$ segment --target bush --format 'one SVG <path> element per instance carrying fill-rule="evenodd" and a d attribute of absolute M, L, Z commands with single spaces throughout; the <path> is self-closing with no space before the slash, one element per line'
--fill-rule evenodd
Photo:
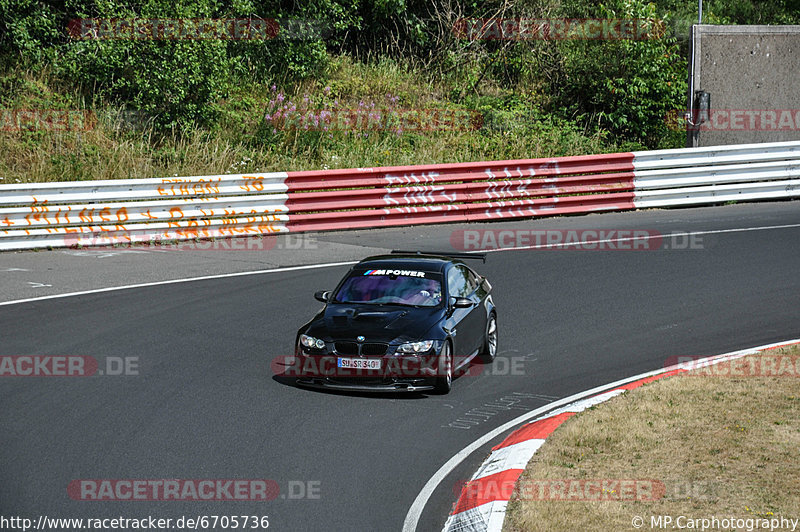
<path fill-rule="evenodd" d="M 320 74 L 327 64 L 328 57 L 323 36 L 333 45 L 337 42 L 335 32 L 349 30 L 359 19 L 353 15 L 359 4 L 357 0 L 312 0 L 301 8 L 291 11 L 292 5 L 282 6 L 274 3 L 243 0 L 224 6 L 213 0 L 197 1 L 147 0 L 134 4 L 113 1 L 73 0 L 65 2 L 37 2 L 33 0 L 0 0 L 0 54 L 13 64 L 21 58 L 34 65 L 50 59 L 56 75 L 82 88 L 87 100 L 100 99 L 129 106 L 150 115 L 158 130 L 182 130 L 197 124 L 209 127 L 217 117 L 216 102 L 225 97 L 233 83 L 252 82 L 260 83 L 277 77 L 290 82 Z M 284 29 L 297 29 L 297 22 L 317 25 L 319 33 L 296 31 L 287 38 L 264 40 L 98 40 L 69 38 L 67 28 L 70 20 L 80 18 L 142 18 L 146 19 L 183 18 L 250 18 L 275 18 Z"/>
<path fill-rule="evenodd" d="M 607 129 L 623 139 L 640 143 L 651 148 L 658 146 L 665 137 L 671 134 L 666 121 L 669 112 L 686 106 L 687 83 L 686 79 L 687 61 L 679 55 L 675 37 L 665 33 L 659 38 L 640 40 L 567 40 L 559 42 L 561 58 L 561 71 L 551 88 L 556 104 L 564 115 L 576 119 L 593 128 Z M 606 19 L 659 19 L 654 5 L 641 0 L 617 0 L 599 5 L 588 6 L 581 0 L 565 8 L 567 17 L 596 17 Z M 662 31 L 654 26 L 653 33 Z"/>
<path fill-rule="evenodd" d="M 7 61 L 16 62 L 22 60 L 26 61 L 39 62 L 53 57 L 47 54 L 53 51 L 52 46 L 63 39 L 63 26 L 60 19 L 61 13 L 50 5 L 34 0 L 0 0 L 0 56 Z"/>

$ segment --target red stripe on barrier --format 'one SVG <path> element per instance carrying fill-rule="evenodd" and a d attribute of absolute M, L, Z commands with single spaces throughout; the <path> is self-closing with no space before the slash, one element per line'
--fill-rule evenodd
<path fill-rule="evenodd" d="M 427 224 L 530 217 L 591 212 L 606 210 L 622 210 L 633 209 L 633 193 L 613 193 L 611 194 L 518 200 L 499 202 L 423 205 L 386 209 L 379 209 L 333 212 L 320 212 L 289 215 L 285 225 L 291 231 L 313 231 L 364 228 L 383 226 Z"/>
<path fill-rule="evenodd" d="M 604 210 L 634 210 L 633 153 L 612 154 L 538 159 L 390 167 L 289 172 L 285 183 L 288 188 L 287 206 L 290 213 L 286 226 L 289 231 L 316 231 L 472 221 L 582 213 Z"/>
<path fill-rule="evenodd" d="M 441 182 L 484 180 L 509 180 L 529 178 L 544 178 L 561 175 L 592 174 L 612 172 L 633 172 L 633 153 L 623 153 L 541 159 L 494 161 L 406 166 L 287 172 L 286 184 L 290 192 L 316 189 L 408 185 Z"/>
<path fill-rule="evenodd" d="M 462 170 L 471 170 L 483 168 L 529 167 L 540 168 L 565 168 L 579 166 L 628 163 L 633 170 L 634 153 L 630 152 L 560 157 L 552 158 L 524 159 L 454 163 L 397 166 L 375 167 L 348 169 L 298 171 L 286 172 L 290 178 L 320 175 L 338 176 L 352 174 L 365 175 L 387 173 L 391 174 L 437 172 L 456 172 Z"/>
<path fill-rule="evenodd" d="M 389 188 L 354 189 L 319 192 L 291 192 L 285 203 L 290 212 L 308 212 L 330 210 L 357 209 L 388 207 L 407 205 L 474 202 L 505 198 L 551 197 L 566 194 L 571 194 L 634 191 L 632 173 L 592 176 L 582 176 L 578 178 L 560 178 L 545 182 L 541 180 L 525 180 L 437 185 L 419 185 Z"/>
<path fill-rule="evenodd" d="M 560 425 L 569 418 L 576 414 L 573 412 L 565 412 L 560 414 L 530 423 L 513 432 L 503 442 L 492 448 L 493 451 L 532 439 L 544 439 L 548 436 Z"/>
<path fill-rule="evenodd" d="M 455 213 L 451 214 L 445 213 L 431 213 L 431 215 L 426 217 L 420 217 L 413 220 L 400 218 L 389 218 L 383 219 L 377 218 L 372 218 L 357 220 L 350 220 L 345 217 L 341 217 L 337 220 L 325 221 L 298 221 L 286 223 L 286 226 L 290 232 L 319 231 L 354 229 L 367 229 L 381 227 L 390 227 L 408 225 L 433 224 L 462 222 L 466 222 L 465 216 Z"/>
<path fill-rule="evenodd" d="M 467 482 L 462 489 L 458 502 L 455 505 L 451 515 L 454 515 L 490 502 L 499 501 L 506 501 L 510 499 L 512 495 L 517 481 L 523 471 L 522 469 L 510 469 Z"/>
<path fill-rule="evenodd" d="M 626 210 L 634 208 L 634 193 L 611 193 L 585 196 L 568 196 L 549 199 L 530 199 L 474 204 L 470 205 L 469 221 L 487 220 L 505 218 L 517 218 L 591 212 L 602 210 Z"/>

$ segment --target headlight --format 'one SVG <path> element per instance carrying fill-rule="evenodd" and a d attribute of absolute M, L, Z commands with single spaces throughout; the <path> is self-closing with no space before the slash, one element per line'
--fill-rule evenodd
<path fill-rule="evenodd" d="M 304 334 L 300 334 L 300 343 L 304 346 L 309 348 L 324 349 L 325 347 L 325 342 L 322 340 Z"/>
<path fill-rule="evenodd" d="M 433 345 L 433 340 L 426 340 L 424 341 L 414 342 L 401 344 L 397 349 L 397 353 L 421 353 L 429 351 Z"/>

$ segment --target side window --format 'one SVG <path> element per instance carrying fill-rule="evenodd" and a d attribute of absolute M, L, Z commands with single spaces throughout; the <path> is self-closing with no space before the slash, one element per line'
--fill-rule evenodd
<path fill-rule="evenodd" d="M 467 268 L 465 268 L 467 276 L 470 289 L 470 294 L 475 291 L 478 287 L 480 283 L 478 276 L 472 271 Z"/>
<path fill-rule="evenodd" d="M 448 274 L 448 288 L 450 297 L 469 297 L 477 287 L 477 278 L 468 269 L 461 265 L 457 265 L 452 268 Z"/>
<path fill-rule="evenodd" d="M 461 277 L 460 273 L 454 266 L 449 270 L 447 278 L 448 292 L 449 297 L 460 297 L 461 292 L 461 288 L 460 284 Z"/>

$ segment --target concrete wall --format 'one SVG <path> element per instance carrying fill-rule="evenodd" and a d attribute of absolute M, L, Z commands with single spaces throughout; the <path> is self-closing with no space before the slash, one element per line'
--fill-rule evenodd
<path fill-rule="evenodd" d="M 693 50 L 695 60 L 694 91 L 702 90 L 711 94 L 711 114 L 707 122 L 688 135 L 688 146 L 700 146 L 800 140 L 800 26 L 730 26 L 698 25 L 694 27 Z"/>

